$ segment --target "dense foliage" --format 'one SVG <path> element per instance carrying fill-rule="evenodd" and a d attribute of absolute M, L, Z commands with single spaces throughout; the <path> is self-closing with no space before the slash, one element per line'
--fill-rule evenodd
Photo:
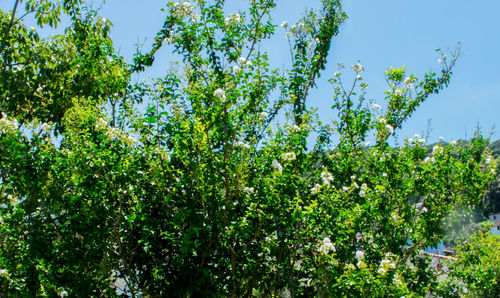
<path fill-rule="evenodd" d="M 434 146 L 430 156 L 420 135 L 406 141 L 400 148 L 391 148 L 388 141 L 420 105 L 448 84 L 457 56 L 442 56 L 442 70 L 419 79 L 402 68 L 389 68 L 385 75 L 389 85 L 382 108 L 365 100 L 366 85 L 362 79 L 364 68 L 358 63 L 347 69 L 340 65 L 331 80 L 333 93 L 332 112 L 339 115 L 331 125 L 323 125 L 307 104 L 308 95 L 325 66 L 332 41 L 346 17 L 338 0 L 323 0 L 321 11 L 310 11 L 294 25 L 283 22 L 280 29 L 270 17 L 275 0 L 251 0 L 248 10 L 226 14 L 222 0 L 167 3 L 165 21 L 149 53 L 138 52 L 130 66 L 115 54 L 109 35 L 109 23 L 80 1 L 23 0 L 27 12 L 33 14 L 39 25 L 56 26 L 62 13 L 72 20 L 64 35 L 41 38 L 12 13 L 1 12 L 1 29 L 0 142 L 0 290 L 10 296 L 116 296 L 224 296 L 281 295 L 302 296 L 422 296 L 437 289 L 436 277 L 419 251 L 442 240 L 442 221 L 454 205 L 472 206 L 480 200 L 495 172 L 495 164 L 486 149 L 488 141 L 478 134 L 465 148 L 452 143 Z M 291 68 L 285 71 L 272 69 L 261 43 L 274 35 L 277 28 L 286 34 L 290 44 Z M 154 65 L 155 55 L 162 47 L 173 51 L 183 63 L 150 83 L 133 84 L 129 77 Z M 376 141 L 374 146 L 365 146 L 368 138 Z"/>
<path fill-rule="evenodd" d="M 444 296 L 453 297 L 500 297 L 500 256 L 498 253 L 500 250 L 500 242 L 498 236 L 490 235 L 487 228 L 485 232 L 481 230 L 471 236 L 468 240 L 457 247 L 456 261 L 449 262 L 449 273 L 444 281 L 441 282 L 441 290 L 437 291 Z"/>

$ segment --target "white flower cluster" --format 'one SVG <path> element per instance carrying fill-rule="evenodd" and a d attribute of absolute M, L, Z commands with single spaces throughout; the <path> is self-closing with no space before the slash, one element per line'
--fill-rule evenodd
<path fill-rule="evenodd" d="M 237 148 L 238 147 L 245 149 L 250 149 L 250 145 L 242 141 L 238 141 L 234 144 Z"/>
<path fill-rule="evenodd" d="M 224 101 L 226 100 L 226 95 L 224 90 L 220 88 L 219 88 L 214 91 L 214 96 Z"/>
<path fill-rule="evenodd" d="M 268 117 L 268 113 L 266 112 L 261 112 L 259 116 L 259 119 L 264 120 Z"/>
<path fill-rule="evenodd" d="M 243 192 L 244 192 L 248 194 L 253 194 L 255 190 L 254 189 L 253 187 L 245 187 L 243 188 Z"/>
<path fill-rule="evenodd" d="M 110 127 L 106 121 L 102 118 L 98 118 L 95 125 L 96 129 L 104 132 L 105 135 L 110 139 L 118 139 L 126 144 L 131 145 L 136 145 L 138 142 L 133 136 L 129 135 L 125 132 L 113 127 Z"/>
<path fill-rule="evenodd" d="M 319 249 L 319 252 L 324 255 L 326 255 L 331 251 L 335 252 L 336 250 L 330 239 L 327 237 L 326 236 L 323 240 L 322 244 Z"/>
<path fill-rule="evenodd" d="M 386 129 L 389 133 L 391 136 L 394 132 L 394 130 L 393 126 L 389 125 L 391 124 L 386 124 L 385 127 Z"/>
<path fill-rule="evenodd" d="M 0 120 L 0 132 L 5 133 L 9 131 L 14 131 L 18 129 L 18 123 L 16 119 L 10 120 L 8 118 L 6 114 L 4 113 L 2 113 L 2 117 Z"/>
<path fill-rule="evenodd" d="M 358 62 L 357 64 L 351 66 L 351 67 L 353 70 L 354 71 L 360 73 L 362 73 L 364 70 L 363 66 Z"/>
<path fill-rule="evenodd" d="M 226 18 L 225 19 L 225 25 L 228 26 L 232 26 L 236 25 L 242 21 L 241 15 L 237 13 L 235 14 L 230 14 L 230 16 Z"/>
<path fill-rule="evenodd" d="M 237 60 L 237 62 L 242 69 L 245 66 L 250 66 L 253 64 L 249 61 L 248 61 L 243 57 L 239 57 Z M 234 71 L 234 68 L 233 69 Z"/>
<path fill-rule="evenodd" d="M 277 171 L 280 173 L 282 173 L 282 166 L 275 158 L 272 162 L 272 167 Z"/>
<path fill-rule="evenodd" d="M 404 80 L 404 84 L 407 85 L 408 88 L 412 88 L 414 83 L 416 82 L 416 79 L 412 77 L 406 77 Z"/>
<path fill-rule="evenodd" d="M 312 195 L 319 193 L 321 190 L 321 185 L 319 184 L 315 184 L 314 187 L 311 188 L 311 194 L 314 194 Z"/>
<path fill-rule="evenodd" d="M 8 278 L 9 277 L 9 273 L 4 269 L 0 269 L 0 276 L 4 278 Z"/>
<path fill-rule="evenodd" d="M 373 103 L 372 106 L 372 108 L 376 110 L 380 110 L 381 108 L 381 106 L 377 104 Z"/>
<path fill-rule="evenodd" d="M 321 174 L 321 177 L 324 185 L 329 186 L 331 181 L 335 180 L 334 179 L 331 173 L 327 171 L 323 171 Z"/>
<path fill-rule="evenodd" d="M 176 2 L 173 7 L 174 7 L 175 11 L 171 12 L 177 16 L 182 17 L 191 15 L 194 11 L 194 7 L 189 1 L 185 1 L 182 3 Z"/>
<path fill-rule="evenodd" d="M 426 164 L 433 163 L 435 162 L 435 158 L 433 157 L 427 157 L 424 159 L 424 163 Z"/>
<path fill-rule="evenodd" d="M 385 275 L 385 274 L 389 269 L 393 269 L 395 268 L 395 264 L 389 260 L 385 259 L 383 259 L 380 264 L 380 266 L 378 270 L 378 273 L 381 275 Z"/>
<path fill-rule="evenodd" d="M 426 139 L 420 137 L 420 135 L 416 134 L 415 133 L 414 138 L 410 138 L 406 140 L 410 143 L 414 143 L 413 142 L 422 144 L 426 142 Z"/>
<path fill-rule="evenodd" d="M 363 261 L 364 257 L 364 252 L 359 250 L 355 252 L 355 257 L 358 262 L 359 263 Z"/>
<path fill-rule="evenodd" d="M 310 31 L 310 29 L 302 22 L 300 22 L 295 25 L 291 26 L 290 30 L 291 31 L 287 32 L 286 37 L 288 39 L 293 36 L 297 37 L 297 38 L 302 36 Z M 283 22 L 282 25 L 282 27 L 287 28 L 288 26 L 288 22 Z"/>
<path fill-rule="evenodd" d="M 172 43 L 175 37 L 175 32 L 174 30 L 170 30 L 169 33 L 169 37 L 166 37 L 164 40 L 165 43 Z"/>
<path fill-rule="evenodd" d="M 361 189 L 359 193 L 359 194 L 361 197 L 365 197 L 366 196 L 366 192 L 368 189 L 368 187 L 366 183 L 364 183 L 361 185 Z"/>
<path fill-rule="evenodd" d="M 237 65 L 234 65 L 232 69 L 234 74 L 239 74 L 241 72 L 242 68 Z"/>
<path fill-rule="evenodd" d="M 183 3 L 177 2 L 173 4 L 173 8 L 171 11 L 172 15 L 181 18 L 187 17 L 191 17 L 192 19 L 197 21 L 200 20 L 200 15 L 195 13 L 195 7 L 188 1 L 184 1 Z"/>
<path fill-rule="evenodd" d="M 285 161 L 292 161 L 296 159 L 296 157 L 295 153 L 291 152 L 287 152 L 289 153 L 284 153 L 281 155 L 281 159 L 283 159 Z"/>
<path fill-rule="evenodd" d="M 433 148 L 432 155 L 434 155 L 434 156 L 443 154 L 444 150 L 443 147 L 439 146 L 440 145 L 435 145 Z"/>
<path fill-rule="evenodd" d="M 415 205 L 416 209 L 420 210 L 425 213 L 429 212 L 427 211 L 429 210 L 425 207 L 424 207 L 422 202 L 418 203 Z"/>

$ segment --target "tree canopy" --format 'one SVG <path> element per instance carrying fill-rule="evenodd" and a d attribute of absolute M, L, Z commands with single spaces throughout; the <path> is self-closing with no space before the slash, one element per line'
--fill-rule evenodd
<path fill-rule="evenodd" d="M 246 10 L 226 14 L 223 0 L 203 0 L 166 3 L 165 20 L 150 50 L 137 52 L 130 66 L 116 53 L 109 35 L 110 23 L 83 1 L 15 0 L 13 12 L 0 11 L 0 72 L 0 291 L 11 296 L 33 296 L 239 296 L 422 296 L 437 290 L 437 277 L 420 251 L 439 242 L 443 235 L 442 222 L 454 205 L 470 206 L 479 203 L 497 167 L 487 148 L 488 140 L 477 134 L 466 147 L 452 143 L 436 145 L 428 156 L 424 139 L 418 135 L 396 148 L 389 146 L 390 139 L 419 106 L 448 85 L 458 53 L 440 54 L 442 69 L 419 78 L 402 68 L 389 68 L 385 74 L 388 84 L 384 109 L 365 98 L 367 84 L 363 82 L 363 66 L 356 62 L 331 74 L 331 106 L 337 120 L 324 125 L 308 105 L 309 92 L 325 68 L 329 52 L 346 16 L 339 0 L 322 0 L 321 11 L 309 11 L 296 24 L 275 24 L 270 15 L 276 4 L 274 0 L 251 0 Z M 262 42 L 273 37 L 278 29 L 285 32 L 289 42 L 291 67 L 285 70 L 273 69 Z M 152 66 L 160 48 L 170 49 L 183 62 L 150 82 L 133 83 L 131 76 Z M 57 26 L 63 14 L 71 20 L 63 34 L 41 38 L 35 29 L 28 29 L 16 11 L 21 4 L 40 26 Z M 369 139 L 375 140 L 374 146 L 365 146 Z"/>

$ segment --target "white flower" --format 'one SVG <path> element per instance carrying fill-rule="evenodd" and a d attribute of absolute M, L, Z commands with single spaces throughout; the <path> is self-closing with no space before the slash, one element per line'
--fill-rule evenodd
<path fill-rule="evenodd" d="M 261 112 L 259 116 L 260 119 L 266 119 L 268 117 L 268 113 L 266 112 Z"/>
<path fill-rule="evenodd" d="M 252 187 L 245 187 L 243 188 L 243 192 L 244 192 L 248 194 L 253 194 L 254 192 L 254 188 Z"/>
<path fill-rule="evenodd" d="M 440 145 L 435 145 L 433 148 L 432 154 L 434 155 L 438 155 L 442 154 L 444 150 L 443 147 L 439 146 Z"/>
<path fill-rule="evenodd" d="M 13 119 L 12 121 L 8 119 L 7 115 L 4 113 L 2 113 L 2 117 L 0 120 L 0 127 L 2 131 L 12 131 L 17 130 L 18 126 L 18 123 L 16 119 Z"/>
<path fill-rule="evenodd" d="M 225 19 L 225 22 L 226 26 L 233 26 L 241 22 L 241 16 L 238 14 L 230 14 L 230 16 L 229 17 Z"/>
<path fill-rule="evenodd" d="M 224 90 L 220 88 L 219 88 L 214 91 L 214 96 L 223 100 L 226 100 L 226 95 Z"/>
<path fill-rule="evenodd" d="M 422 210 L 422 212 L 427 213 L 428 211 L 429 210 L 425 207 L 423 207 Z"/>
<path fill-rule="evenodd" d="M 353 65 L 352 66 L 353 71 L 357 72 L 362 73 L 364 70 L 363 66 L 358 62 L 357 64 Z"/>
<path fill-rule="evenodd" d="M 404 84 L 411 86 L 411 84 L 415 81 L 414 79 L 410 77 L 406 77 L 404 80 Z"/>
<path fill-rule="evenodd" d="M 334 179 L 331 173 L 327 171 L 325 171 L 321 173 L 321 177 L 323 181 L 323 184 L 327 185 L 331 184 L 329 183 L 334 180 Z"/>
<path fill-rule="evenodd" d="M 435 161 L 434 157 L 427 157 L 424 159 L 424 163 L 434 163 Z"/>
<path fill-rule="evenodd" d="M 173 8 L 172 13 L 173 15 L 178 17 L 181 18 L 188 16 L 190 16 L 194 13 L 194 9 L 193 5 L 189 2 L 187 1 L 182 2 L 184 3 L 175 2 Z"/>
<path fill-rule="evenodd" d="M 378 119 L 378 122 L 385 125 L 387 123 L 385 118 L 381 117 L 376 118 Z"/>
<path fill-rule="evenodd" d="M 246 143 L 241 141 L 237 141 L 235 144 L 236 147 L 240 147 L 246 149 L 250 149 L 250 145 L 249 145 Z"/>
<path fill-rule="evenodd" d="M 244 57 L 239 57 L 237 60 L 237 62 L 239 65 L 244 66 L 247 61 Z"/>
<path fill-rule="evenodd" d="M 336 71 L 334 74 L 335 79 L 336 78 L 340 77 L 341 74 L 340 71 Z"/>
<path fill-rule="evenodd" d="M 359 73 L 356 77 L 356 80 L 362 80 L 362 77 Z"/>
<path fill-rule="evenodd" d="M 364 256 L 364 252 L 358 250 L 357 252 L 356 250 L 355 257 L 359 262 L 363 260 Z"/>
<path fill-rule="evenodd" d="M 282 166 L 275 158 L 272 162 L 272 167 L 277 171 L 280 173 L 282 173 Z"/>
<path fill-rule="evenodd" d="M 454 146 L 457 145 L 457 141 L 455 140 L 453 140 L 449 143 Z"/>
<path fill-rule="evenodd" d="M 376 110 L 380 110 L 381 108 L 381 106 L 377 104 L 373 103 L 375 104 L 372 104 L 372 108 Z"/>
<path fill-rule="evenodd" d="M 336 250 L 331 241 L 328 237 L 325 237 L 323 240 L 323 242 L 319 250 L 323 255 L 329 254 L 327 253 L 331 251 L 335 252 Z"/>
<path fill-rule="evenodd" d="M 239 66 L 235 65 L 232 69 L 234 74 L 237 74 L 242 70 Z"/>
<path fill-rule="evenodd" d="M 129 138 L 127 138 L 130 143 L 132 144 L 136 144 L 137 142 L 137 141 L 134 137 L 130 136 L 127 137 Z"/>
<path fill-rule="evenodd" d="M 389 176 L 386 174 L 388 173 L 383 172 L 382 176 L 385 177 Z"/>
<path fill-rule="evenodd" d="M 343 186 L 342 189 L 347 192 L 348 190 L 349 192 L 349 188 L 345 186 Z"/>
<path fill-rule="evenodd" d="M 292 161 L 296 159 L 296 157 L 295 153 L 291 152 L 287 152 L 289 153 L 283 153 L 281 156 L 282 159 L 286 161 Z"/>
<path fill-rule="evenodd" d="M 361 186 L 361 191 L 360 189 L 359 195 L 362 197 L 366 196 L 366 192 L 368 189 L 368 187 L 366 183 L 363 183 Z"/>
<path fill-rule="evenodd" d="M 312 195 L 319 193 L 321 189 L 321 185 L 319 184 L 314 184 L 316 185 L 312 188 L 311 189 L 311 194 L 314 194 Z"/>
<path fill-rule="evenodd" d="M 386 124 L 385 128 L 386 128 L 388 132 L 392 135 L 394 133 L 394 129 L 391 125 L 387 124 Z"/>
<path fill-rule="evenodd" d="M 285 21 L 282 22 L 280 26 L 284 28 L 287 28 L 289 24 L 289 22 L 285 20 Z"/>

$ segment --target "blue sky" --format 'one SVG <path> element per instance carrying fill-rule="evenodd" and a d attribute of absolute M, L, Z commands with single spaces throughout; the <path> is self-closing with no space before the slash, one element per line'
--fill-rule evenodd
<path fill-rule="evenodd" d="M 431 120 L 431 142 L 437 141 L 441 135 L 446 140 L 470 138 L 478 124 L 486 135 L 499 123 L 500 91 L 500 76 L 498 72 L 500 64 L 500 39 L 497 32 L 500 28 L 500 19 L 497 14 L 500 9 L 500 0 L 469 1 L 461 0 L 421 0 L 417 1 L 401 0 L 345 0 L 343 6 L 349 17 L 343 26 L 340 35 L 334 39 L 328 66 L 319 82 L 319 88 L 311 93 L 309 104 L 318 108 L 322 121 L 327 122 L 334 118 L 335 112 L 330 110 L 332 91 L 327 79 L 332 77 L 339 61 L 348 67 L 359 60 L 366 70 L 363 77 L 368 86 L 368 98 L 384 107 L 384 92 L 387 88 L 383 73 L 390 66 L 399 67 L 404 65 L 408 71 L 421 78 L 426 71 L 439 71 L 437 48 L 454 48 L 457 42 L 461 42 L 463 55 L 458 61 L 449 88 L 430 98 L 414 115 L 398 133 L 400 140 L 426 130 L 429 119 Z M 108 0 L 99 13 L 113 22 L 112 36 L 116 47 L 126 59 L 130 59 L 137 43 L 144 43 L 146 49 L 163 23 L 164 13 L 159 10 L 165 6 L 166 0 Z M 294 23 L 301 17 L 306 8 L 319 8 L 320 0 L 301 1 L 297 0 L 278 0 L 278 6 L 273 15 L 274 22 L 278 25 L 284 20 Z M 278 27 L 275 40 L 264 45 L 261 49 L 269 49 L 272 64 L 279 68 L 289 62 L 288 47 L 284 38 L 285 31 Z M 161 75 L 168 67 L 169 53 L 163 52 L 157 63 L 149 75 Z M 234 12 L 246 5 L 249 0 L 227 0 L 227 12 Z M 0 9 L 11 9 L 14 0 L 0 0 Z M 500 139 L 500 133 L 494 132 L 492 139 Z"/>

